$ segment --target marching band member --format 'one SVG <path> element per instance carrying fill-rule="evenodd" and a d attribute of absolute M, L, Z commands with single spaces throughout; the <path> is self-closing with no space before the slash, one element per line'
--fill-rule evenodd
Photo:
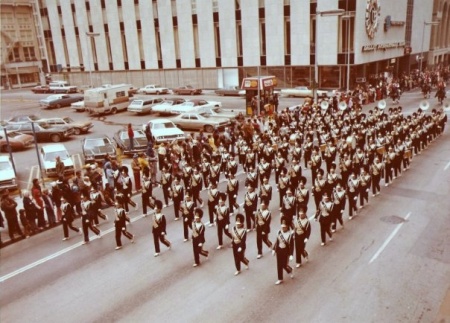
<path fill-rule="evenodd" d="M 247 232 L 255 228 L 255 213 L 257 209 L 257 195 L 255 191 L 253 186 L 249 185 L 250 186 L 247 186 L 248 191 L 246 193 L 244 199 L 244 209 L 245 213 L 246 221 Z"/>
<path fill-rule="evenodd" d="M 193 169 L 189 163 L 188 164 L 184 158 L 182 161 L 182 174 L 183 178 L 184 186 L 186 189 L 190 189 L 190 184 L 193 173 Z"/>
<path fill-rule="evenodd" d="M 306 137 L 306 141 L 303 147 L 304 155 L 304 165 L 305 169 L 308 168 L 309 161 L 311 160 L 313 146 L 312 139 L 312 135 L 307 135 Z"/>
<path fill-rule="evenodd" d="M 311 232 L 311 226 L 309 221 L 306 215 L 306 211 L 304 209 L 300 209 L 297 217 L 295 221 L 294 220 L 295 240 L 296 268 L 300 267 L 302 263 L 302 255 L 308 262 L 308 257 L 309 255 L 305 248 L 307 242 L 310 236 Z"/>
<path fill-rule="evenodd" d="M 210 186 L 208 190 L 208 206 L 209 222 L 209 227 L 212 227 L 214 224 L 214 215 L 215 209 L 218 204 L 219 200 L 220 192 L 217 188 L 217 183 L 213 181 L 211 181 Z"/>
<path fill-rule="evenodd" d="M 101 234 L 99 229 L 93 226 L 93 210 L 94 212 L 92 200 L 90 201 L 88 196 L 83 194 L 82 199 L 82 204 L 81 202 L 82 210 L 82 227 L 84 236 L 84 240 L 83 244 L 85 244 L 89 243 L 89 236 L 88 231 L 89 229 L 93 232 L 100 238 Z"/>
<path fill-rule="evenodd" d="M 276 240 L 272 249 L 272 255 L 276 254 L 277 264 L 277 269 L 278 279 L 275 283 L 277 286 L 283 282 L 283 269 L 293 278 L 293 270 L 288 264 L 289 260 L 293 261 L 294 243 L 294 237 L 293 233 L 289 229 L 289 225 L 282 220 L 281 225 L 281 229 L 277 232 L 277 236 Z"/>
<path fill-rule="evenodd" d="M 339 220 L 339 222 L 343 229 L 344 225 L 343 218 L 343 214 L 345 209 L 346 199 L 346 192 L 343 188 L 341 184 L 338 182 L 333 190 L 333 202 L 334 204 L 332 217 L 332 221 L 331 230 L 333 234 L 337 229 L 337 223 Z"/>
<path fill-rule="evenodd" d="M 261 201 L 260 209 L 256 212 L 255 217 L 256 230 L 257 252 L 258 252 L 257 259 L 259 259 L 262 257 L 262 253 L 263 241 L 271 250 L 272 244 L 269 239 L 270 228 L 271 220 L 271 212 L 267 209 L 268 205 L 263 201 Z"/>
<path fill-rule="evenodd" d="M 269 205 L 270 202 L 272 197 L 272 186 L 269 184 L 268 179 L 267 177 L 264 177 L 262 183 L 261 188 L 260 186 L 259 196 L 261 203 L 263 202 L 267 205 Z"/>
<path fill-rule="evenodd" d="M 292 221 L 295 214 L 296 208 L 296 200 L 291 189 L 289 188 L 288 188 L 284 197 L 283 195 L 281 212 L 282 214 L 282 219 L 284 219 L 286 224 L 287 224 L 291 227 L 293 227 Z"/>
<path fill-rule="evenodd" d="M 407 136 L 406 134 L 404 143 L 405 147 L 405 152 L 403 155 L 403 168 L 406 172 L 409 169 L 410 165 L 410 160 L 412 156 L 412 142 L 408 134 Z"/>
<path fill-rule="evenodd" d="M 237 171 L 238 165 L 235 159 L 234 154 L 230 154 L 230 158 L 229 156 L 228 159 L 226 166 L 226 177 L 228 178 L 231 174 L 235 175 Z"/>
<path fill-rule="evenodd" d="M 297 188 L 299 180 L 302 175 L 302 169 L 297 159 L 293 159 L 292 162 L 292 164 L 289 170 L 290 182 L 290 187 L 293 192 L 296 188 Z"/>
<path fill-rule="evenodd" d="M 347 184 L 350 173 L 352 170 L 352 160 L 350 154 L 346 153 L 344 153 L 343 158 L 340 159 L 339 168 L 340 166 L 340 173 L 342 180 L 345 186 Z"/>
<path fill-rule="evenodd" d="M 280 152 L 278 152 L 276 157 L 274 158 L 275 172 L 275 182 L 277 182 L 278 184 L 279 177 L 282 169 L 285 168 L 286 161 L 282 156 Z"/>
<path fill-rule="evenodd" d="M 262 184 L 264 178 L 270 179 L 271 171 L 271 166 L 269 162 L 264 158 L 266 157 L 261 157 L 260 162 L 258 165 L 258 173 L 260 180 L 260 184 Z"/>
<path fill-rule="evenodd" d="M 360 188 L 360 181 L 358 177 L 356 177 L 356 174 L 354 170 L 352 170 L 349 178 L 347 184 L 347 190 L 349 205 L 349 219 L 351 220 L 353 216 L 353 211 L 355 216 L 357 215 L 357 206 L 356 208 L 357 200 Z"/>
<path fill-rule="evenodd" d="M 197 206 L 197 200 L 200 204 L 200 207 L 203 207 L 203 201 L 200 197 L 200 193 L 203 187 L 203 180 L 202 176 L 199 172 L 199 167 L 195 166 L 193 172 L 190 182 L 190 186 L 191 192 L 195 206 Z"/>
<path fill-rule="evenodd" d="M 316 208 L 316 214 L 319 209 L 319 206 L 323 196 L 326 185 L 326 181 L 323 177 L 324 173 L 324 169 L 319 169 L 317 174 L 317 178 L 315 179 L 313 183 L 312 194 L 313 194 Z"/>
<path fill-rule="evenodd" d="M 249 260 L 245 257 L 246 243 L 246 236 L 247 232 L 244 226 L 244 215 L 239 213 L 236 216 L 236 223 L 232 230 L 232 241 L 233 253 L 235 264 L 236 269 L 235 276 L 240 274 L 241 268 L 241 262 L 245 265 L 247 270 L 249 267 Z"/>
<path fill-rule="evenodd" d="M 239 209 L 239 203 L 238 205 L 236 201 L 239 188 L 239 181 L 235 178 L 235 174 L 234 173 L 230 173 L 227 184 L 227 192 L 229 203 L 229 209 L 231 213 L 234 212 L 234 208 Z"/>
<path fill-rule="evenodd" d="M 370 175 L 366 170 L 363 166 L 361 169 L 359 178 L 360 186 L 359 192 L 360 198 L 360 209 L 364 207 L 364 200 L 368 203 L 369 192 L 371 184 L 372 179 Z"/>
<path fill-rule="evenodd" d="M 160 242 L 167 246 L 170 251 L 171 247 L 171 243 L 164 237 L 167 235 L 166 228 L 166 220 L 165 215 L 161 213 L 162 208 L 163 206 L 161 200 L 155 200 L 155 211 L 153 215 L 152 231 L 154 240 L 155 252 L 154 257 L 159 256 L 160 252 L 160 246 L 159 242 Z"/>
<path fill-rule="evenodd" d="M 332 215 L 334 204 L 330 199 L 327 193 L 323 193 L 323 200 L 320 202 L 319 211 L 316 215 L 315 220 L 318 220 L 320 224 L 321 239 L 322 243 L 321 244 L 322 246 L 326 245 L 326 233 L 332 242 L 332 234 L 330 226 L 331 226 Z"/>
<path fill-rule="evenodd" d="M 327 145 L 323 154 L 324 154 L 324 157 L 326 164 L 327 173 L 329 173 L 332 166 L 333 165 L 336 158 L 337 150 L 336 146 L 334 145 L 332 140 L 330 138 L 327 142 Z"/>
<path fill-rule="evenodd" d="M 329 171 L 326 176 L 326 183 L 324 191 L 328 193 L 328 196 L 332 196 L 332 193 L 335 186 L 337 182 L 341 180 L 339 175 L 335 172 L 336 165 L 333 162 L 332 165 L 330 167 Z"/>
<path fill-rule="evenodd" d="M 192 224 L 194 216 L 195 202 L 192 201 L 191 193 L 187 192 L 186 192 L 184 201 L 181 204 L 180 208 L 182 216 L 183 224 L 183 230 L 184 242 L 187 242 L 189 239 L 189 231 L 188 229 L 192 227 Z"/>
<path fill-rule="evenodd" d="M 174 209 L 175 221 L 179 221 L 179 211 L 181 203 L 184 199 L 184 189 L 182 185 L 180 183 L 180 175 L 175 175 L 175 177 L 172 185 L 169 189 L 170 191 L 170 195 L 173 201 Z"/>
<path fill-rule="evenodd" d="M 62 220 L 64 238 L 61 240 L 65 241 L 69 239 L 69 232 L 68 230 L 69 228 L 74 231 L 80 234 L 82 233 L 82 229 L 73 226 L 74 212 L 73 208 L 67 201 L 64 197 L 61 197 L 61 207 L 62 215 L 61 222 Z"/>
<path fill-rule="evenodd" d="M 217 161 L 213 158 L 211 162 L 211 164 L 209 168 L 209 174 L 210 182 L 219 183 L 220 175 L 220 165 L 215 162 Z"/>
<path fill-rule="evenodd" d="M 215 210 L 215 221 L 217 225 L 217 231 L 219 246 L 215 249 L 220 250 L 223 246 L 223 233 L 231 239 L 232 237 L 228 230 L 230 222 L 230 210 L 225 204 L 226 199 L 227 195 L 225 193 L 221 193 L 219 198 L 219 202 Z"/>
<path fill-rule="evenodd" d="M 253 170 L 254 169 L 256 164 L 256 158 L 255 154 L 251 148 L 248 148 L 246 152 L 245 163 L 244 167 L 244 171 L 248 172 L 252 166 Z"/>
<path fill-rule="evenodd" d="M 394 164 L 395 163 L 396 155 L 394 150 L 392 146 L 389 146 L 388 151 L 385 156 L 385 187 L 389 186 L 389 185 L 392 180 Z"/>
<path fill-rule="evenodd" d="M 144 217 L 148 215 L 147 212 L 147 207 L 149 207 L 149 199 L 152 194 L 153 184 L 149 172 L 145 173 L 145 169 L 142 178 L 142 188 L 141 195 L 142 201 L 143 215 Z"/>
<path fill-rule="evenodd" d="M 125 211 L 116 201 L 115 206 L 115 213 L 116 215 L 114 223 L 115 223 L 115 232 L 116 248 L 114 249 L 118 250 L 122 248 L 121 236 L 122 234 L 126 237 L 132 242 L 130 243 L 134 243 L 134 235 L 127 231 L 126 228 L 126 216 Z"/>
<path fill-rule="evenodd" d="M 394 149 L 396 156 L 394 164 L 394 168 L 395 176 L 401 176 L 402 172 L 401 165 L 404 157 L 405 151 L 405 147 L 401 139 L 398 139 Z"/>
<path fill-rule="evenodd" d="M 203 213 L 202 209 L 196 208 L 194 212 L 194 222 L 192 225 L 192 240 L 193 244 L 194 262 L 193 267 L 196 267 L 200 265 L 200 254 L 208 259 L 209 251 L 203 250 L 203 246 L 205 242 L 205 227 L 201 220 Z"/>
<path fill-rule="evenodd" d="M 164 206 L 166 208 L 169 202 L 170 192 L 170 188 L 172 184 L 172 177 L 171 173 L 167 171 L 167 167 L 163 166 L 161 174 L 160 183 L 160 187 L 162 187 L 163 194 L 165 203 Z"/>
<path fill-rule="evenodd" d="M 302 176 L 299 181 L 299 185 L 295 191 L 295 195 L 297 208 L 297 212 L 299 212 L 302 208 L 306 213 L 308 209 L 309 196 L 310 196 L 309 190 L 305 187 L 305 185 L 307 181 L 306 177 Z"/>
<path fill-rule="evenodd" d="M 382 162 L 380 162 L 379 158 L 375 156 L 374 161 L 370 167 L 370 173 L 372 176 L 372 196 L 374 197 L 380 194 L 380 182 L 382 175 L 384 166 Z"/>
<path fill-rule="evenodd" d="M 311 158 L 308 164 L 311 169 L 312 182 L 314 183 L 317 175 L 317 171 L 320 169 L 322 161 L 322 159 L 319 153 L 319 147 L 315 146 L 314 145 L 314 149 L 313 149 Z"/>
<path fill-rule="evenodd" d="M 211 165 L 208 159 L 207 158 L 203 158 L 203 161 L 201 165 L 203 181 L 205 187 L 207 187 L 209 186 L 209 182 L 210 168 Z"/>
<path fill-rule="evenodd" d="M 99 217 L 103 219 L 104 220 L 108 220 L 108 218 L 106 214 L 105 214 L 101 211 L 103 198 L 101 194 L 97 189 L 97 185 L 93 185 L 91 188 L 90 193 L 90 199 L 92 202 L 92 206 L 91 204 L 93 219 L 92 217 L 93 225 L 95 226 L 99 224 L 99 220 L 98 219 Z"/>
<path fill-rule="evenodd" d="M 256 187 L 258 186 L 258 174 L 254 168 L 250 165 L 248 170 L 245 182 L 245 186 L 249 186 Z"/>

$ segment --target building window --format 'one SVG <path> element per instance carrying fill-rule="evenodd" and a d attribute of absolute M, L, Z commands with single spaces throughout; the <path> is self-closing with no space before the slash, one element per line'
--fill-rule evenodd
<path fill-rule="evenodd" d="M 195 58 L 199 58 L 199 40 L 198 29 L 198 25 L 193 25 L 194 41 Z"/>
<path fill-rule="evenodd" d="M 260 29 L 261 51 L 261 55 L 266 55 L 266 38 L 265 27 L 265 23 L 264 21 L 260 21 Z"/>
<path fill-rule="evenodd" d="M 242 26 L 240 22 L 238 22 L 236 28 L 237 26 L 236 30 L 237 36 L 236 34 L 237 46 L 237 55 L 238 57 L 242 57 L 243 56 L 242 51 Z"/>
<path fill-rule="evenodd" d="M 220 58 L 221 56 L 220 38 L 220 30 L 218 22 L 216 25 L 215 23 L 215 46 L 216 58 Z"/>
<path fill-rule="evenodd" d="M 290 20 L 286 20 L 285 25 L 285 30 L 284 35 L 285 33 L 285 49 L 286 55 L 290 55 L 291 53 L 291 35 Z"/>

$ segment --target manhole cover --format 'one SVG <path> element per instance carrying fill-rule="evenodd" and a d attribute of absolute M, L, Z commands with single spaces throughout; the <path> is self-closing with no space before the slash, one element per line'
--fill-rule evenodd
<path fill-rule="evenodd" d="M 395 224 L 399 224 L 405 222 L 405 219 L 395 215 L 391 215 L 387 216 L 381 217 L 381 220 L 384 222 Z"/>

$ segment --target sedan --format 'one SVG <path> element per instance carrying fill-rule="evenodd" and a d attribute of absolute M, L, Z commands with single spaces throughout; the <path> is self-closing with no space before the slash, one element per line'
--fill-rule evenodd
<path fill-rule="evenodd" d="M 84 100 L 82 101 L 80 101 L 73 103 L 70 105 L 71 109 L 73 109 L 77 112 L 84 112 L 85 110 Z"/>
<path fill-rule="evenodd" d="M 31 135 L 32 137 L 35 132 L 37 142 L 43 142 L 47 141 L 56 142 L 67 139 L 73 134 L 74 130 L 72 127 L 52 127 L 46 123 L 42 122 L 34 123 L 34 131 L 31 123 L 23 123 L 9 124 L 4 127 L 8 130 L 17 131 Z"/>
<path fill-rule="evenodd" d="M 224 96 L 240 96 L 244 97 L 246 93 L 246 91 L 241 89 L 237 86 L 231 86 L 231 87 L 220 89 L 215 90 L 215 92 L 217 95 Z"/>
<path fill-rule="evenodd" d="M 3 128 L 0 132 L 0 152 L 8 152 L 8 143 L 12 151 L 16 151 L 23 150 L 30 147 L 34 142 L 33 136 L 15 131 L 8 131 Z M 8 138 L 8 142 L 6 139 L 6 134 Z"/>
<path fill-rule="evenodd" d="M 49 96 L 46 99 L 40 100 L 40 106 L 45 109 L 58 108 L 69 106 L 74 102 L 83 101 L 83 97 L 81 96 L 72 96 L 65 94 L 57 94 Z"/>
<path fill-rule="evenodd" d="M 282 89 L 281 91 L 281 95 L 289 97 L 312 97 L 313 95 L 313 90 L 305 86 L 298 86 L 298 87 L 287 89 Z"/>
<path fill-rule="evenodd" d="M 171 119 L 175 125 L 183 129 L 190 130 L 203 130 L 206 132 L 213 132 L 215 128 L 223 129 L 231 124 L 230 119 L 226 118 L 212 117 L 205 113 L 200 114 L 198 113 L 184 113 Z"/>
<path fill-rule="evenodd" d="M 8 125 L 9 124 L 14 123 L 33 122 L 37 122 L 41 120 L 41 117 L 37 115 L 31 114 L 33 115 L 18 115 L 11 118 L 7 120 Z"/>
<path fill-rule="evenodd" d="M 208 101 L 201 99 L 194 99 L 185 102 L 181 104 L 174 106 L 170 109 L 170 114 L 178 114 L 190 112 L 195 112 L 200 113 L 207 112 L 209 109 L 219 107 L 219 109 L 222 105 L 221 102 L 215 101 Z"/>
<path fill-rule="evenodd" d="M 184 103 L 186 100 L 182 98 L 170 98 L 172 99 L 167 99 L 160 103 L 152 107 L 152 112 L 162 114 L 172 114 L 171 111 L 174 106 Z"/>
<path fill-rule="evenodd" d="M 69 117 L 56 117 L 54 118 L 49 118 L 43 119 L 41 120 L 45 122 L 52 126 L 64 126 L 73 127 L 74 129 L 74 133 L 75 135 L 79 135 L 83 133 L 87 133 L 94 126 L 92 122 L 90 121 L 81 121 L 79 122 L 75 121 Z"/>
<path fill-rule="evenodd" d="M 145 152 L 147 148 L 147 144 L 148 142 L 144 131 L 140 130 L 134 130 L 133 149 L 130 149 L 130 138 L 129 140 L 127 129 L 122 129 L 115 133 L 113 138 L 116 143 L 117 147 L 121 149 L 124 155 L 132 155 L 136 153 Z"/>
<path fill-rule="evenodd" d="M 47 85 L 40 85 L 33 87 L 31 90 L 32 92 L 36 94 L 39 93 L 49 93 L 51 92 L 49 86 Z"/>
<path fill-rule="evenodd" d="M 174 94 L 181 95 L 193 95 L 200 94 L 202 93 L 202 89 L 192 87 L 191 85 L 187 85 L 189 86 L 184 86 L 177 88 L 172 89 L 172 91 Z"/>
<path fill-rule="evenodd" d="M 85 164 L 89 163 L 96 162 L 100 164 L 104 161 L 106 155 L 108 155 L 113 159 L 117 159 L 116 149 L 114 144 L 112 140 L 106 135 L 95 135 L 84 138 L 82 141 L 82 148 Z"/>
<path fill-rule="evenodd" d="M 16 173 L 13 167 L 10 159 L 9 156 L 5 155 L 0 155 L 0 190 L 6 189 L 11 190 L 17 189 L 18 187 L 18 183 Z"/>

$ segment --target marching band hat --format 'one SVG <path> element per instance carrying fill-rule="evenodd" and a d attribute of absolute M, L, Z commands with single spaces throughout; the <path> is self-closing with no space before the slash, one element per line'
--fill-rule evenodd
<path fill-rule="evenodd" d="M 281 227 L 287 227 L 287 222 L 284 216 L 283 216 L 280 221 L 281 223 Z"/>
<path fill-rule="evenodd" d="M 156 208 L 158 209 L 162 209 L 163 204 L 162 201 L 158 200 L 156 200 L 155 203 Z"/>
<path fill-rule="evenodd" d="M 314 151 L 318 152 L 319 150 L 319 148 L 316 144 L 313 148 Z"/>
<path fill-rule="evenodd" d="M 305 176 L 301 176 L 299 182 L 303 183 L 304 184 L 308 183 L 307 182 L 307 178 Z"/>
<path fill-rule="evenodd" d="M 193 217 L 198 218 L 200 218 L 201 219 L 203 215 L 203 211 L 202 209 L 197 207 L 194 212 L 195 216 Z"/>
<path fill-rule="evenodd" d="M 321 167 L 318 171 L 319 174 L 323 176 L 324 175 L 324 171 Z"/>
<path fill-rule="evenodd" d="M 223 199 L 221 200 L 226 201 L 227 197 L 227 194 L 223 192 L 219 195 L 219 199 Z"/>
<path fill-rule="evenodd" d="M 334 162 L 332 162 L 330 168 L 336 169 L 336 163 Z"/>
<path fill-rule="evenodd" d="M 243 224 L 244 222 L 244 215 L 240 213 L 239 212 L 236 216 L 236 223 L 238 223 Z"/>

